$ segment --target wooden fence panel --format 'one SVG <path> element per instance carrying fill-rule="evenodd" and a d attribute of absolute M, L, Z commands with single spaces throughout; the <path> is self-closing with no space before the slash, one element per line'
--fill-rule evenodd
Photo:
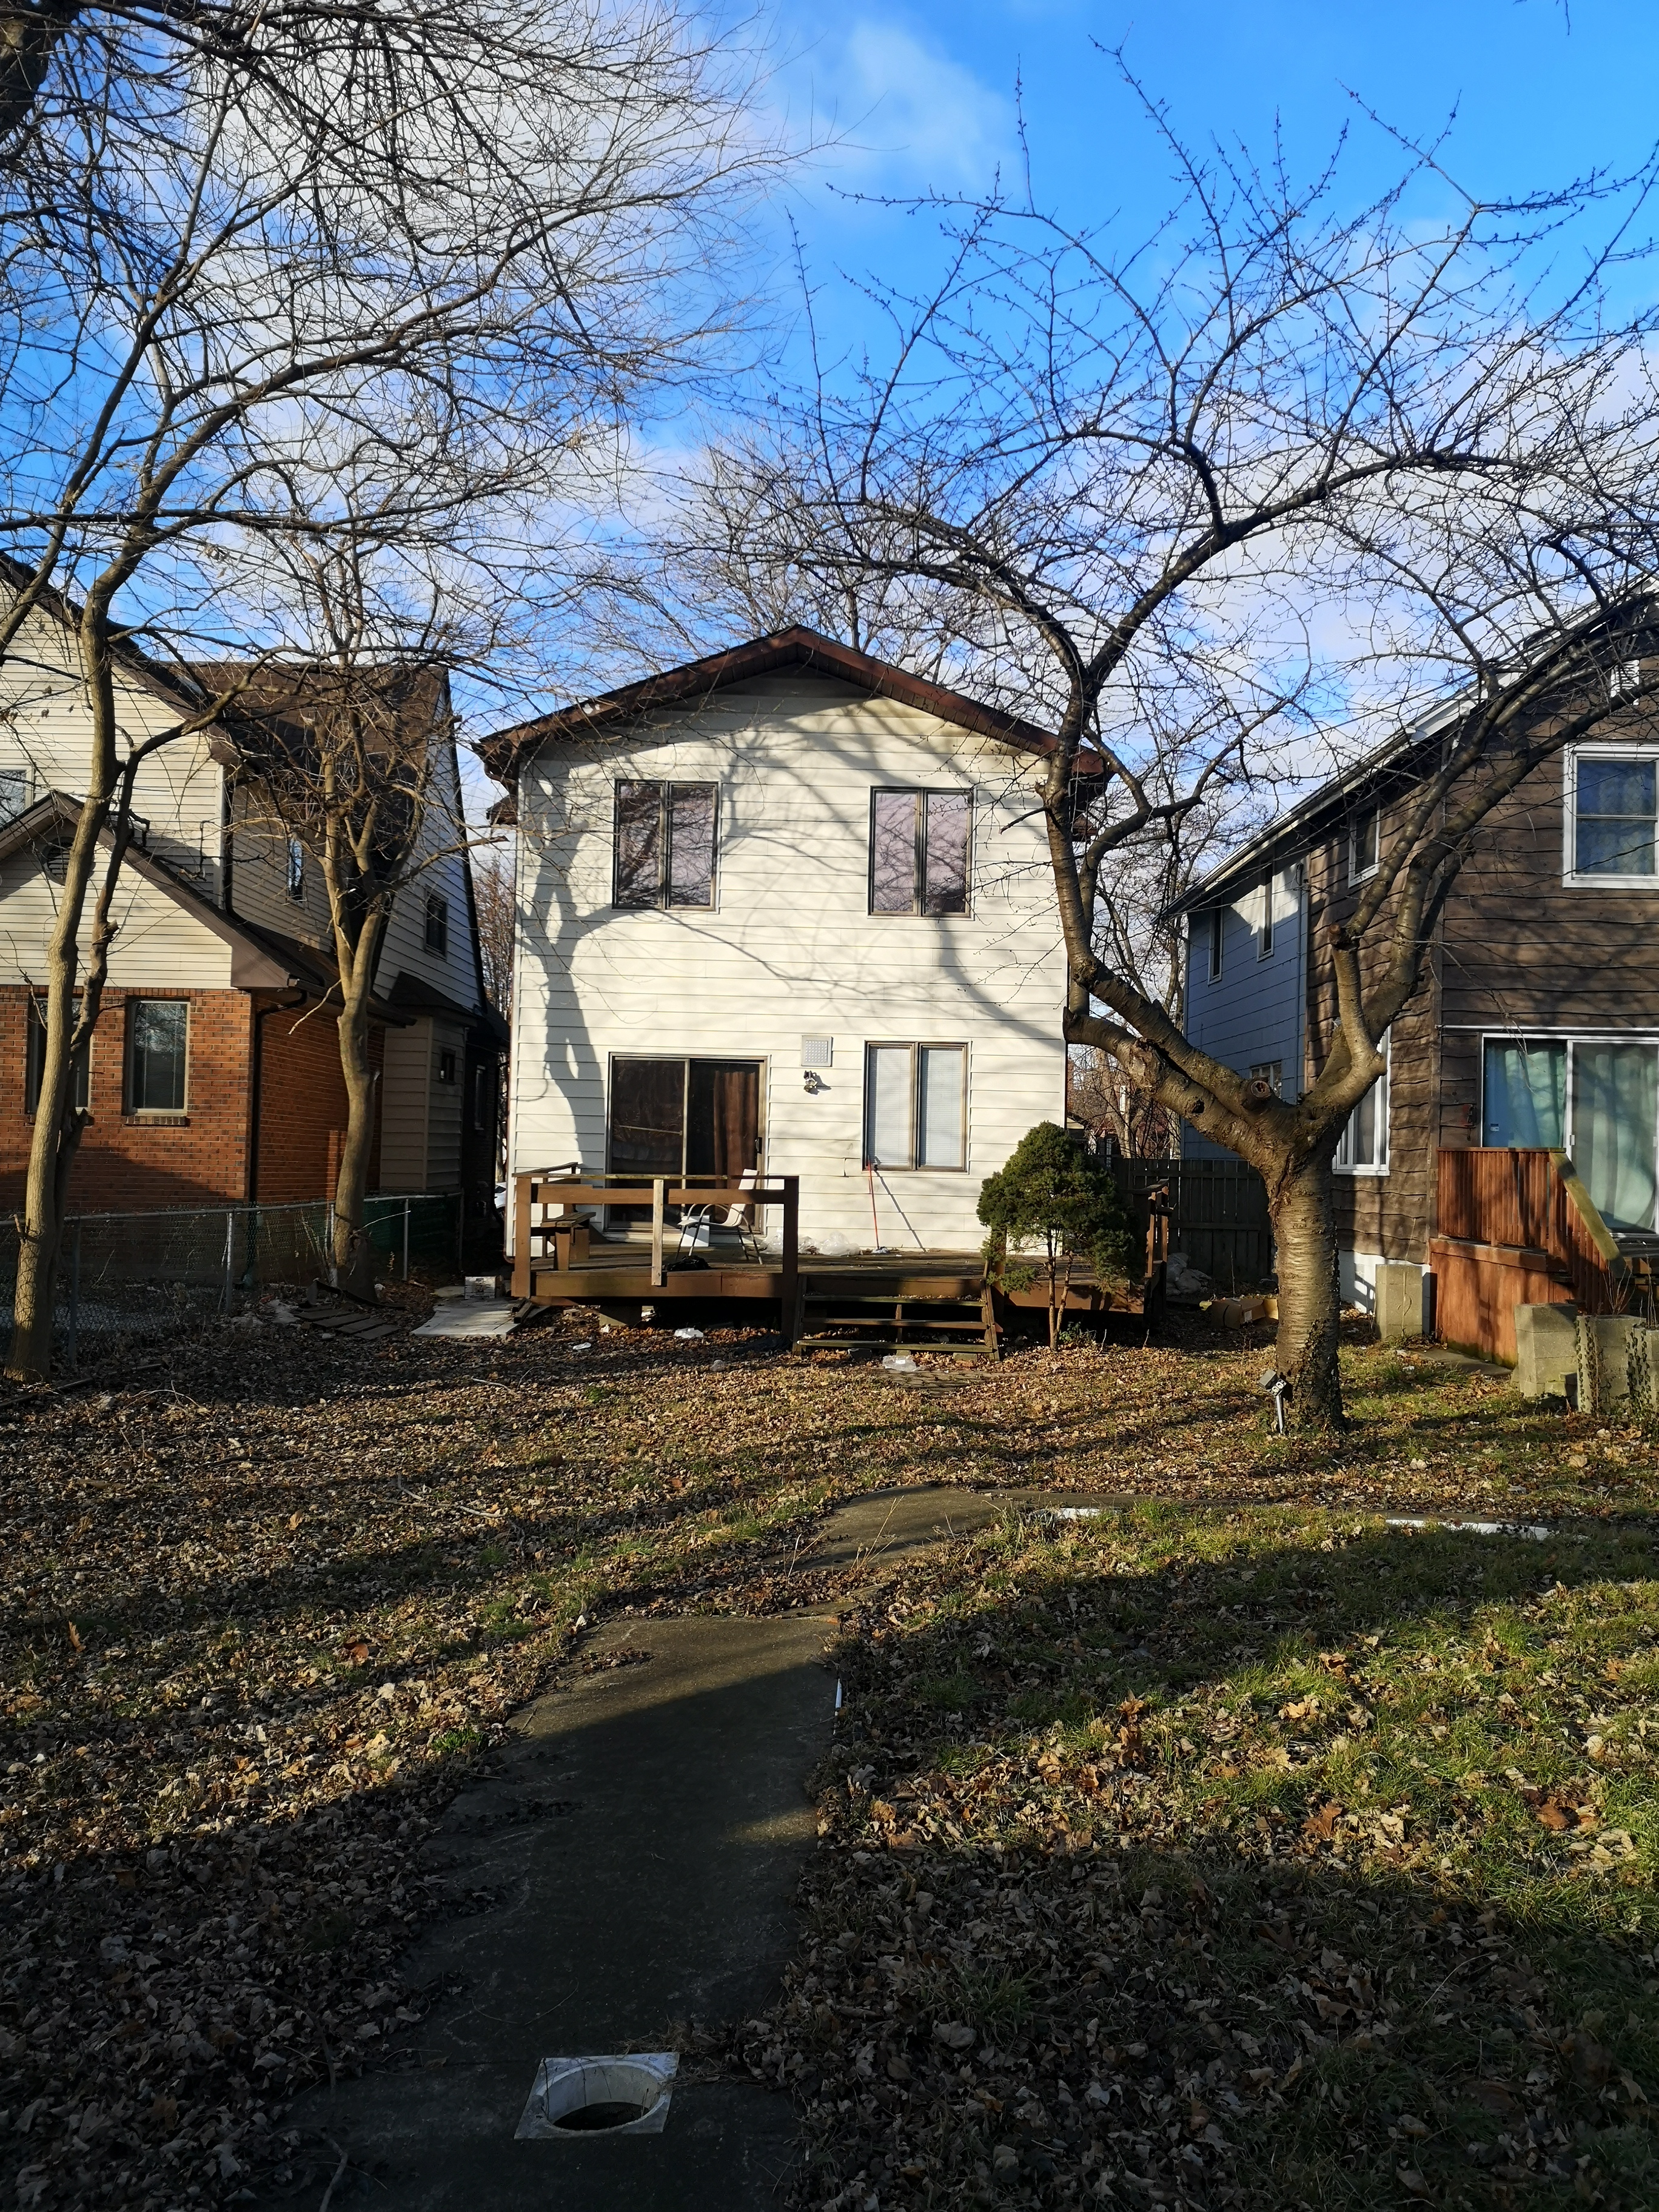
<path fill-rule="evenodd" d="M 1273 1242 L 1265 1184 L 1257 1172 L 1239 1161 L 1130 1159 L 1118 1156 L 1112 1164 L 1126 1212 L 1139 1238 L 1146 1237 L 1153 1191 L 1168 1190 L 1170 1205 L 1170 1249 L 1184 1253 L 1189 1263 L 1229 1293 L 1255 1288 L 1273 1273 Z"/>

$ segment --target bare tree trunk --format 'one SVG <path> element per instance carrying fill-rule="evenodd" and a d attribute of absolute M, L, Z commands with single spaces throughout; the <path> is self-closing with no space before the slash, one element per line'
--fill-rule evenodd
<path fill-rule="evenodd" d="M 1271 1189 L 1270 1211 L 1278 1252 L 1279 1281 L 1278 1370 L 1291 1382 L 1285 1415 L 1291 1426 L 1310 1430 L 1340 1428 L 1344 1419 L 1338 1358 L 1340 1304 L 1334 1176 L 1328 1156 L 1305 1162 Z"/>
<path fill-rule="evenodd" d="M 367 930 L 352 975 L 344 976 L 344 1003 L 337 1023 L 341 1066 L 348 1098 L 348 1122 L 335 1191 L 332 1257 L 337 1285 L 367 1298 L 374 1295 L 374 1252 L 366 1228 L 366 1198 L 374 1131 L 375 1086 L 369 1059 L 369 985 L 379 930 Z"/>
<path fill-rule="evenodd" d="M 114 738 L 114 700 L 106 629 L 107 592 L 89 599 L 82 619 L 80 647 L 92 707 L 93 738 L 88 787 L 67 856 L 56 922 L 48 945 L 42 1074 L 32 1135 L 14 1292 L 13 1328 L 5 1373 L 12 1381 L 46 1382 L 51 1375 L 57 1274 L 70 1176 L 84 1118 L 72 1103 L 75 1054 L 95 1021 L 113 930 L 110 917 L 111 898 L 126 841 L 134 763 L 118 770 Z M 116 841 L 96 905 L 92 954 L 78 1020 L 76 1000 L 82 927 L 103 830 L 109 822 L 118 789 L 121 797 Z"/>

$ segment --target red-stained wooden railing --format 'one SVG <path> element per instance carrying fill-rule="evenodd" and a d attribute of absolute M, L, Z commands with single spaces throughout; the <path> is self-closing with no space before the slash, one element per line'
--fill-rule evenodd
<path fill-rule="evenodd" d="M 1512 1309 L 1519 1304 L 1574 1301 L 1584 1312 L 1606 1313 L 1622 1310 L 1630 1295 L 1629 1273 L 1619 1249 L 1565 1152 L 1542 1149 L 1462 1148 L 1438 1152 L 1436 1234 L 1430 1245 L 1437 1281 L 1437 1328 L 1443 1338 L 1512 1361 L 1516 1356 Z"/>

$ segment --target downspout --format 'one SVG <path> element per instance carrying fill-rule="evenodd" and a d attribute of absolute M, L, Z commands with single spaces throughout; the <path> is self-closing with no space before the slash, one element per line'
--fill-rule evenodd
<path fill-rule="evenodd" d="M 254 1011 L 251 1076 L 251 1100 L 249 1121 L 249 1144 L 246 1198 L 250 1204 L 258 1201 L 258 1165 L 263 1090 L 263 1024 L 270 1015 L 279 1011 L 296 1011 L 307 1004 L 310 994 L 296 986 L 295 996 L 289 1000 L 276 999 Z"/>

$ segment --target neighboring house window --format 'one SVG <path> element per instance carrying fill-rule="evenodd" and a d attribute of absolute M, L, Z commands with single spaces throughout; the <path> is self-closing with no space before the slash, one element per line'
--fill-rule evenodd
<path fill-rule="evenodd" d="M 135 1114 L 180 1114 L 185 1109 L 189 1002 L 182 1000 L 130 1000 L 127 1014 L 129 1111 Z"/>
<path fill-rule="evenodd" d="M 1483 1143 L 1489 1147 L 1556 1149 L 1565 1145 L 1567 1089 L 1567 1048 L 1565 1043 L 1538 1040 L 1488 1040 L 1483 1054 Z"/>
<path fill-rule="evenodd" d="M 1274 936 L 1274 896 L 1273 879 L 1270 875 L 1263 884 L 1261 893 L 1262 917 L 1258 942 L 1258 957 L 1266 958 L 1273 953 Z"/>
<path fill-rule="evenodd" d="M 38 1108 L 44 1074 L 47 1036 L 45 1000 L 33 996 L 29 999 L 26 1044 L 25 1112 L 33 1115 Z M 84 1112 L 89 1109 L 89 1064 L 91 1040 L 88 1039 L 75 1056 L 73 1077 L 73 1106 Z"/>
<path fill-rule="evenodd" d="M 1483 1052 L 1482 1137 L 1487 1146 L 1569 1150 L 1576 1169 L 1604 1221 L 1615 1230 L 1653 1230 L 1659 1193 L 1659 1043 L 1604 1039 L 1536 1039 L 1486 1038 Z"/>
<path fill-rule="evenodd" d="M 27 768 L 0 768 L 0 822 L 11 820 L 27 811 L 30 785 L 29 773 Z"/>
<path fill-rule="evenodd" d="M 943 915 L 968 914 L 972 797 L 967 791 L 877 790 L 872 793 L 870 836 L 869 908 L 873 914 Z"/>
<path fill-rule="evenodd" d="M 1339 1171 L 1359 1174 L 1385 1174 L 1388 1170 L 1388 1143 L 1390 1045 L 1387 1033 L 1379 1044 L 1384 1063 L 1383 1071 L 1352 1113 L 1340 1139 L 1334 1164 Z"/>
<path fill-rule="evenodd" d="M 456 1050 L 441 1047 L 437 1057 L 437 1081 L 442 1085 L 453 1085 L 457 1082 L 458 1065 Z"/>
<path fill-rule="evenodd" d="M 448 944 L 448 908 L 447 899 L 432 893 L 426 898 L 424 942 L 427 949 L 441 954 L 447 954 Z"/>
<path fill-rule="evenodd" d="M 1567 880 L 1595 883 L 1633 882 L 1651 888 L 1656 872 L 1656 801 L 1659 793 L 1659 757 L 1652 750 L 1623 746 L 1616 751 L 1579 749 L 1571 757 L 1567 781 Z"/>
<path fill-rule="evenodd" d="M 1269 1085 L 1275 1097 L 1282 1097 L 1283 1089 L 1283 1060 L 1275 1060 L 1268 1062 L 1253 1064 L 1249 1070 L 1251 1080 L 1265 1080 Z"/>
<path fill-rule="evenodd" d="M 288 897 L 296 902 L 303 900 L 305 886 L 305 848 L 299 840 L 289 840 L 287 848 L 285 884 Z"/>
<path fill-rule="evenodd" d="M 1223 969 L 1225 909 L 1218 907 L 1210 911 L 1207 921 L 1208 963 L 1208 980 L 1212 982 L 1221 980 Z"/>
<path fill-rule="evenodd" d="M 613 905 L 625 908 L 711 908 L 714 902 L 716 810 L 716 786 L 619 781 L 616 786 L 613 855 Z"/>
<path fill-rule="evenodd" d="M 966 1046 L 882 1043 L 866 1046 L 865 1164 L 893 1170 L 962 1170 L 965 1164 Z"/>
<path fill-rule="evenodd" d="M 1351 824 L 1349 836 L 1348 880 L 1353 884 L 1363 880 L 1376 872 L 1380 861 L 1380 811 L 1372 810 Z"/>

